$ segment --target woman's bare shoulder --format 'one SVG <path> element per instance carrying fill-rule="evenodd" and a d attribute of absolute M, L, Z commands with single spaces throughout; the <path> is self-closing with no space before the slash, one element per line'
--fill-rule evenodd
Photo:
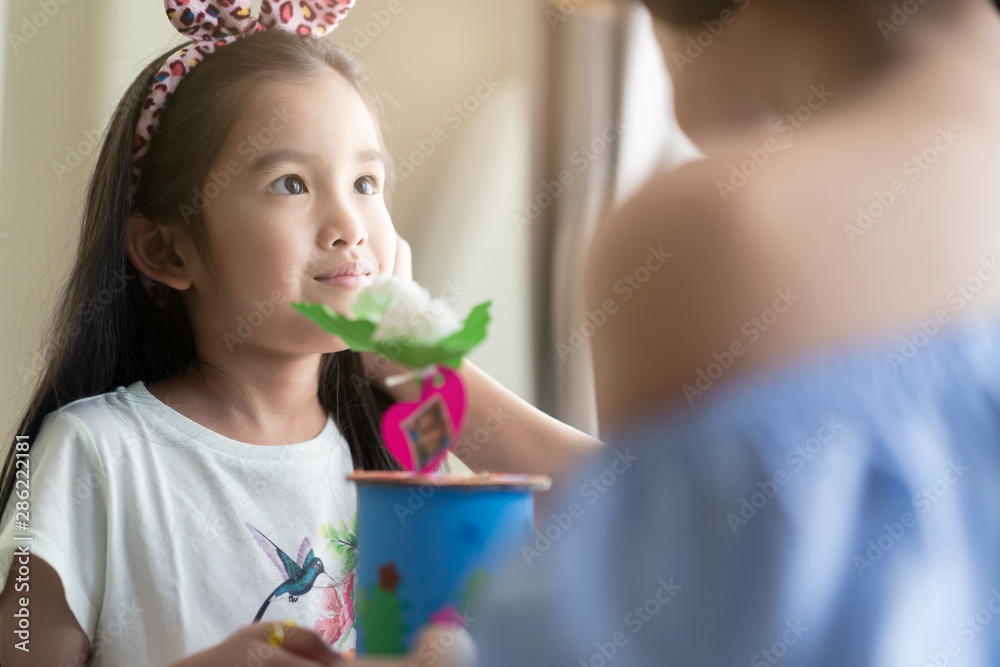
<path fill-rule="evenodd" d="M 885 142 L 871 146 L 857 125 L 797 135 L 795 150 L 774 153 L 748 177 L 736 178 L 746 154 L 703 159 L 670 173 L 657 175 L 598 229 L 589 261 L 588 308 L 608 311 L 607 320 L 592 337 L 601 420 L 613 421 L 674 398 L 695 402 L 716 380 L 796 353 L 915 326 L 919 320 L 943 312 L 955 321 L 978 311 L 1000 313 L 1000 281 L 984 281 L 982 274 L 996 275 L 993 248 L 1000 247 L 1000 232 L 994 222 L 1000 211 L 990 185 L 1000 174 L 987 160 L 994 148 L 981 142 L 960 144 L 946 126 L 926 140 L 921 133 L 882 132 Z M 983 281 L 974 300 L 953 296 L 969 281 Z M 670 255 L 652 271 L 654 247 Z"/>
<path fill-rule="evenodd" d="M 783 258 L 784 249 L 768 240 L 772 233 L 754 205 L 721 196 L 717 184 L 724 169 L 723 160 L 699 160 L 670 173 L 657 175 L 597 230 L 588 263 L 587 310 L 603 310 L 607 316 L 592 338 L 599 407 L 602 419 L 609 422 L 644 408 L 647 404 L 685 396 L 685 385 L 693 386 L 701 368 L 719 359 L 727 373 L 749 355 L 752 347 L 765 344 L 768 330 L 793 312 L 799 296 L 789 281 L 790 268 Z"/>

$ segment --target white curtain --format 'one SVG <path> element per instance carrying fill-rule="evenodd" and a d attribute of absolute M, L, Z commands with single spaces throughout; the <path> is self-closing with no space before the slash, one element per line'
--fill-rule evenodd
<path fill-rule="evenodd" d="M 550 39 L 548 89 L 541 133 L 546 152 L 541 156 L 534 203 L 540 208 L 552 198 L 534 229 L 535 256 L 540 293 L 536 297 L 541 318 L 537 338 L 539 405 L 550 414 L 594 436 L 601 436 L 596 413 L 593 371 L 588 334 L 591 330 L 583 300 L 584 262 L 597 223 L 632 195 L 655 169 L 669 168 L 698 155 L 695 149 L 680 132 L 673 117 L 670 84 L 647 10 L 638 3 L 631 5 L 603 5 L 559 14 Z M 544 8 L 550 18 L 566 2 Z M 559 191 L 560 175 L 567 184 Z"/>

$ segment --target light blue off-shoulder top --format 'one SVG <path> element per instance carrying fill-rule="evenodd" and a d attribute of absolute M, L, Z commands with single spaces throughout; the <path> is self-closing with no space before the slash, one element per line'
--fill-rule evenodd
<path fill-rule="evenodd" d="M 690 406 L 684 401 L 633 420 L 608 434 L 609 450 L 582 467 L 535 526 L 536 533 L 494 587 L 488 608 L 471 627 L 486 666 L 645 667 L 660 665 L 806 665 L 817 667 L 999 665 L 1000 661 L 1000 319 L 971 321 L 927 335 L 864 341 L 718 383 Z"/>

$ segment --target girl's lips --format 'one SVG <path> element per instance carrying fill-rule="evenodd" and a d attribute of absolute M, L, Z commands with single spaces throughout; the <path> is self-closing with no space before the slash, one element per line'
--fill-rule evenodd
<path fill-rule="evenodd" d="M 343 274 L 335 277 L 321 278 L 316 279 L 321 283 L 346 289 L 358 289 L 363 287 L 369 282 L 369 274 L 360 273 L 358 274 Z"/>

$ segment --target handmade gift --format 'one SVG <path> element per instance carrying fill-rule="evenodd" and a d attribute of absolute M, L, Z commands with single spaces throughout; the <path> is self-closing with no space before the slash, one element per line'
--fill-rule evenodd
<path fill-rule="evenodd" d="M 396 277 L 379 277 L 359 293 L 351 307 L 352 318 L 336 313 L 323 304 L 291 304 L 329 333 L 338 336 L 354 351 L 369 351 L 411 369 L 402 377 L 388 378 L 387 384 L 413 379 L 420 387 L 419 401 L 395 403 L 383 415 L 381 428 L 384 444 L 400 466 L 400 471 L 356 471 L 347 477 L 356 483 L 359 491 L 357 586 L 357 654 L 362 655 L 404 654 L 412 648 L 419 629 L 428 623 L 465 625 L 477 616 L 476 609 L 504 560 L 516 555 L 533 530 L 534 492 L 550 488 L 551 480 L 545 476 L 510 474 L 453 475 L 441 471 L 441 464 L 460 439 L 469 398 L 459 371 L 462 358 L 485 339 L 491 301 L 480 303 L 461 323 L 451 308 L 415 283 Z"/>

